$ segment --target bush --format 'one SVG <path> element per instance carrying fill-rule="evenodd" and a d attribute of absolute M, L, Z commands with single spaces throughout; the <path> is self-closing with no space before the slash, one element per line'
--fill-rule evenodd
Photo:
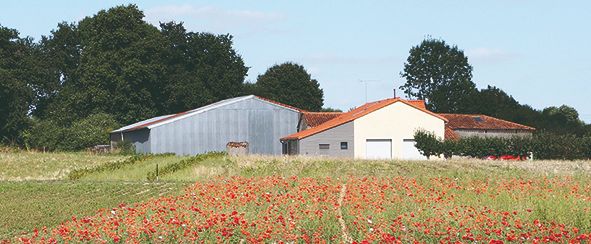
<path fill-rule="evenodd" d="M 120 125 L 118 123 L 111 115 L 103 113 L 98 113 L 85 118 L 74 123 L 69 130 L 71 142 L 70 147 L 71 149 L 76 150 L 82 149 L 102 144 L 110 144 L 109 133 Z"/>
<path fill-rule="evenodd" d="M 522 137 L 502 138 L 490 137 L 486 138 L 476 137 L 472 137 L 462 138 L 456 141 L 442 140 L 431 133 L 422 131 L 416 131 L 415 136 L 416 146 L 425 157 L 444 155 L 447 159 L 453 155 L 460 156 L 466 156 L 476 158 L 481 158 L 489 156 L 494 156 L 511 155 L 527 158 L 531 152 L 536 159 L 561 159 L 566 160 L 587 159 L 591 159 L 591 137 L 577 137 L 573 135 L 537 134 L 531 137 Z"/>
<path fill-rule="evenodd" d="M 56 122 L 51 120 L 35 121 L 30 129 L 24 132 L 23 136 L 28 147 L 53 151 L 71 151 L 84 149 L 96 145 L 109 143 L 109 132 L 118 127 L 118 124 L 112 116 L 104 113 L 98 113 L 75 122 L 69 127 L 61 125 Z"/>

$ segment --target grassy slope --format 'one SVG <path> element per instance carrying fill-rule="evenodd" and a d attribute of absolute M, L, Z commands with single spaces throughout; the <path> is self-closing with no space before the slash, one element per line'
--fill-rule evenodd
<path fill-rule="evenodd" d="M 85 216 L 94 214 L 98 209 L 114 207 L 121 203 L 139 202 L 165 194 L 173 194 L 181 191 L 188 184 L 184 183 L 156 183 L 90 182 L 54 181 L 27 181 L 25 182 L 0 182 L 0 229 L 0 239 L 5 239 L 18 234 L 22 231 L 28 231 L 45 226 L 54 226 L 75 216 Z"/>
<path fill-rule="evenodd" d="M 147 160 L 138 162 L 134 164 L 125 166 L 122 168 L 116 170 L 99 172 L 93 173 L 85 176 L 80 180 L 105 181 L 121 180 L 124 181 L 146 181 L 147 176 L 148 172 L 155 170 L 157 165 L 161 168 L 169 164 L 179 162 L 186 157 L 182 157 L 171 155 L 162 156 L 151 158 Z"/>
<path fill-rule="evenodd" d="M 0 181 L 42 180 L 51 180 L 64 179 L 71 170 L 79 168 L 94 167 L 104 163 L 119 160 L 124 160 L 127 156 L 113 155 L 97 155 L 83 152 L 77 153 L 50 153 L 28 152 L 22 151 L 20 152 L 0 152 Z"/>

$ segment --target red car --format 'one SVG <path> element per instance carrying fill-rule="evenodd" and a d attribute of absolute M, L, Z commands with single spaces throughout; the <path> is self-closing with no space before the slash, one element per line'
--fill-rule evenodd
<path fill-rule="evenodd" d="M 491 155 L 484 158 L 486 160 L 504 160 L 517 161 L 524 160 L 527 158 L 523 157 L 514 155 L 503 155 L 499 157 Z"/>

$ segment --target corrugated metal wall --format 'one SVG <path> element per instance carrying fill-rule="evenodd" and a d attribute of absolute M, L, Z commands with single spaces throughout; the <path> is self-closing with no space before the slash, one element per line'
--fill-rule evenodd
<path fill-rule="evenodd" d="M 299 118 L 299 112 L 259 100 L 255 97 L 229 104 L 152 128 L 150 132 L 151 153 L 163 153 L 170 152 L 183 155 L 190 155 L 203 153 L 211 151 L 225 151 L 227 142 L 236 141 L 247 141 L 249 145 L 249 152 L 253 154 L 269 154 L 280 155 L 282 151 L 282 146 L 279 140 L 282 137 L 296 132 Z"/>
<path fill-rule="evenodd" d="M 144 130 L 139 130 L 127 132 L 123 133 L 124 142 L 125 141 L 130 142 L 134 145 L 136 152 L 141 153 L 149 153 L 151 152 L 150 147 L 150 131 L 146 129 L 142 129 Z"/>

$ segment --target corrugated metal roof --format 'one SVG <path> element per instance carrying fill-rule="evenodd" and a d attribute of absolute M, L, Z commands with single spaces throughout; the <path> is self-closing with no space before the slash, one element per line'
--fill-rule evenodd
<path fill-rule="evenodd" d="M 146 128 L 150 129 L 166 124 L 191 116 L 208 111 L 213 109 L 231 104 L 237 102 L 250 99 L 257 99 L 264 102 L 299 112 L 302 111 L 297 108 L 264 98 L 258 96 L 252 95 L 247 95 L 249 96 L 244 96 L 227 99 L 216 102 L 202 107 L 187 111 L 175 114 L 156 117 L 146 120 L 135 123 L 118 129 L 111 133 L 124 132 L 138 130 Z"/>
<path fill-rule="evenodd" d="M 175 115 L 173 114 L 169 115 L 165 115 L 156 117 L 141 121 L 135 123 L 130 125 L 125 126 L 111 132 L 112 133 L 127 131 L 128 130 L 135 127 L 149 123 L 163 119 Z"/>
<path fill-rule="evenodd" d="M 387 106 L 397 102 L 401 102 L 447 122 L 447 119 L 439 115 L 428 110 L 416 102 L 411 102 L 398 98 L 391 98 L 373 102 L 367 103 L 359 107 L 348 112 L 344 113 L 340 115 L 335 118 L 315 127 L 298 132 L 287 136 L 280 139 L 283 140 L 287 140 L 302 139 L 307 137 L 324 131 L 341 125 L 366 115 Z"/>

